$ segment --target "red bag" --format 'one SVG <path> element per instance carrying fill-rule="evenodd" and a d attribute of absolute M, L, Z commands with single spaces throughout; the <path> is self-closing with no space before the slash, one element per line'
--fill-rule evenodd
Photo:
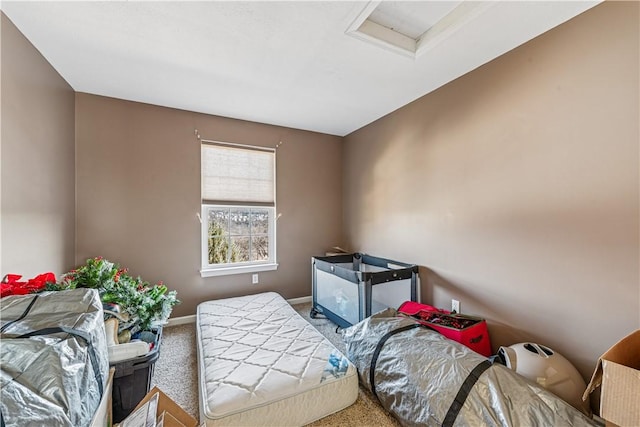
<path fill-rule="evenodd" d="M 41 274 L 25 282 L 17 281 L 23 276 L 12 274 L 7 274 L 0 284 L 0 298 L 11 295 L 23 295 L 32 293 L 36 293 L 44 289 L 47 283 L 51 282 L 56 283 L 56 278 L 52 272 Z"/>
<path fill-rule="evenodd" d="M 416 318 L 419 322 L 436 330 L 446 337 L 462 344 L 482 355 L 489 357 L 492 353 L 491 344 L 486 322 L 484 319 L 476 317 L 452 313 L 429 305 L 411 301 L 406 301 L 399 307 L 398 312 Z"/>

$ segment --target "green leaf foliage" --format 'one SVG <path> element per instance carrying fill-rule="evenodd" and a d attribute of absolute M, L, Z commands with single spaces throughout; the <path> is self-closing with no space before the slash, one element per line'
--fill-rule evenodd
<path fill-rule="evenodd" d="M 126 326 L 132 330 L 150 330 L 155 325 L 166 323 L 174 306 L 180 303 L 175 290 L 171 291 L 161 282 L 154 285 L 142 280 L 139 276 L 135 278 L 127 274 L 128 270 L 119 268 L 119 266 L 101 257 L 97 257 L 87 260 L 85 265 L 79 267 L 63 275 L 59 283 L 48 285 L 46 290 L 61 290 L 85 287 L 97 289 L 103 303 L 113 303 L 119 305 L 121 310 L 129 316 L 129 321 Z"/>
<path fill-rule="evenodd" d="M 235 246 L 231 245 L 222 227 L 217 222 L 210 221 L 208 229 L 208 254 L 209 264 L 233 263 L 239 261 L 239 255 L 238 250 Z"/>

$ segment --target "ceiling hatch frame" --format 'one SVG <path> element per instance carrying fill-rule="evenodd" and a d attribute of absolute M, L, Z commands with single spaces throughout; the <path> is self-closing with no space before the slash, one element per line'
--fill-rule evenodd
<path fill-rule="evenodd" d="M 452 35 L 465 25 L 478 17 L 499 2 L 495 0 L 483 1 L 463 1 L 451 11 L 416 38 L 411 37 L 400 32 L 377 23 L 369 19 L 370 16 L 383 1 L 379 0 L 373 0 L 368 2 L 364 8 L 347 29 L 345 34 L 407 57 L 415 59 L 432 49 L 444 40 Z"/>

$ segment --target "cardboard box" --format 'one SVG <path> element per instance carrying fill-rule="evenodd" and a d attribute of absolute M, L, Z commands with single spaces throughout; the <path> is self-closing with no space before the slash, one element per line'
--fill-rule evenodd
<path fill-rule="evenodd" d="M 112 387 L 115 368 L 110 368 L 108 379 L 101 401 L 91 422 L 90 427 L 111 427 L 112 423 Z"/>
<path fill-rule="evenodd" d="M 133 414 L 141 407 L 151 400 L 156 393 L 158 393 L 158 398 L 156 415 L 156 419 L 162 420 L 163 427 L 198 427 L 198 421 L 192 417 L 174 401 L 160 390 L 157 386 L 154 386 L 145 396 L 132 412 Z M 123 423 L 127 422 L 127 418 L 125 418 L 122 422 Z"/>
<path fill-rule="evenodd" d="M 583 400 L 588 399 L 590 393 L 601 385 L 600 408 L 600 416 L 608 422 L 622 426 L 640 426 L 640 330 L 637 330 L 621 340 L 604 353 L 599 359 L 589 384 L 583 396 Z"/>

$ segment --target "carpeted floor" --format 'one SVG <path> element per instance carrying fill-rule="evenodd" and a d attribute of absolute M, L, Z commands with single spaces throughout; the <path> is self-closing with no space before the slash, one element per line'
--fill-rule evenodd
<path fill-rule="evenodd" d="M 194 417 L 199 419 L 197 367 L 195 333 L 195 324 L 189 324 L 165 328 L 163 332 L 163 339 L 159 358 L 155 364 L 152 384 L 156 385 Z M 399 426 L 398 422 L 391 416 L 377 403 L 369 392 L 360 387 L 359 393 L 356 403 L 348 408 L 310 424 L 312 427 L 329 426 L 353 427 L 360 426 Z M 335 325 L 327 319 L 309 319 L 311 304 L 307 303 L 293 306 L 299 314 L 313 325 L 341 351 L 345 353 L 345 346 L 339 334 L 335 332 Z"/>

